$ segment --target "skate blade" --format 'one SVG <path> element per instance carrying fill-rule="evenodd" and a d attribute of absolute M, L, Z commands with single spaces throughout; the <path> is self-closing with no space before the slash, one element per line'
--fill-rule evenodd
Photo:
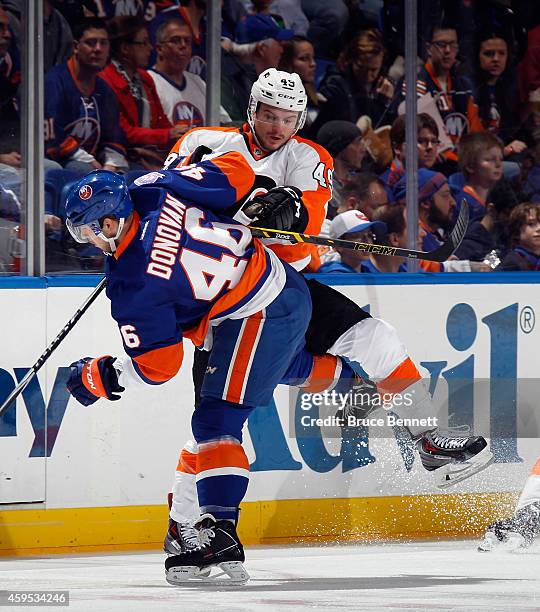
<path fill-rule="evenodd" d="M 470 477 L 487 468 L 494 460 L 493 454 L 489 451 L 488 446 L 474 457 L 463 463 L 451 463 L 434 470 L 436 474 L 441 477 L 441 481 L 437 485 L 438 488 L 443 489 L 450 487 Z"/>
<path fill-rule="evenodd" d="M 490 552 L 496 549 L 499 544 L 501 543 L 498 539 L 495 534 L 491 532 L 487 532 L 484 537 L 484 538 L 479 544 L 477 550 L 480 552 Z"/>
<path fill-rule="evenodd" d="M 528 546 L 524 537 L 520 534 L 516 532 L 506 532 L 506 540 L 499 540 L 494 533 L 488 531 L 485 535 L 483 540 L 478 544 L 478 552 L 489 552 L 493 551 L 500 552 L 521 552 Z"/>
<path fill-rule="evenodd" d="M 170 584 L 175 586 L 196 585 L 217 586 L 237 586 L 247 583 L 250 577 L 240 561 L 224 562 L 201 569 L 197 566 L 172 567 L 166 571 L 166 581 Z M 211 573 L 213 568 L 219 569 L 218 573 Z"/>

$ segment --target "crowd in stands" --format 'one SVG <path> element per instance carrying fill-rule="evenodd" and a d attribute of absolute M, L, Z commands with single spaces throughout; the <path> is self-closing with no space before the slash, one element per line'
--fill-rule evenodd
<path fill-rule="evenodd" d="M 447 239 L 463 200 L 469 204 L 470 220 L 465 239 L 453 257 L 442 265 L 422 262 L 423 271 L 540 270 L 540 3 L 523 0 L 419 0 L 417 61 L 419 250 L 432 250 Z M 405 0 L 222 0 L 221 125 L 239 127 L 245 122 L 252 83 L 269 67 L 299 73 L 308 97 L 307 120 L 299 135 L 323 145 L 335 159 L 334 190 L 324 231 L 330 237 L 405 247 L 407 243 L 405 97 L 407 84 L 404 77 Z M 190 129 L 205 125 L 206 59 L 206 0 L 43 0 L 44 27 L 46 248 L 48 272 L 100 270 L 103 259 L 91 248 L 73 243 L 64 227 L 62 202 L 70 183 L 97 167 L 127 174 L 129 180 L 148 170 L 160 169 L 172 145 Z M 21 222 L 21 122 L 20 103 L 22 30 L 20 1 L 0 0 L 0 273 L 16 271 L 22 236 L 16 232 Z M 321 249 L 319 272 L 405 272 L 406 261 L 344 249 Z"/>

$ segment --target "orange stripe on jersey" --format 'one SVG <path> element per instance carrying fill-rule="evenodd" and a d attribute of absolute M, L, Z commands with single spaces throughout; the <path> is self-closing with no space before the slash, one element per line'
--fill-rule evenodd
<path fill-rule="evenodd" d="M 62 141 L 58 147 L 58 155 L 61 157 L 65 157 L 69 155 L 75 151 L 80 145 L 79 140 L 72 136 L 68 136 L 64 141 Z"/>
<path fill-rule="evenodd" d="M 237 152 L 230 152 L 210 160 L 210 161 L 221 170 L 228 180 L 230 184 L 236 191 L 236 195 L 235 202 L 241 199 L 252 189 L 255 179 L 255 175 L 252 168 L 241 154 Z"/>
<path fill-rule="evenodd" d="M 414 363 L 410 358 L 406 358 L 387 378 L 377 383 L 378 389 L 388 393 L 396 394 L 402 391 L 421 378 L 420 374 Z"/>
<path fill-rule="evenodd" d="M 139 228 L 140 224 L 140 218 L 138 213 L 134 209 L 131 225 L 114 253 L 114 256 L 117 260 L 127 248 L 135 237 Z"/>
<path fill-rule="evenodd" d="M 217 317 L 223 312 L 231 308 L 246 296 L 257 284 L 265 272 L 267 265 L 266 254 L 264 248 L 258 239 L 253 239 L 255 250 L 247 265 L 239 283 L 218 300 L 197 326 L 191 329 L 183 331 L 183 335 L 191 340 L 197 346 L 202 345 L 207 332 L 210 320 Z"/>
<path fill-rule="evenodd" d="M 335 381 L 336 373 L 338 365 L 338 357 L 328 354 L 321 356 L 314 356 L 313 364 L 311 372 L 309 376 L 301 386 L 305 390 L 310 393 L 316 393 L 321 392 L 332 387 Z"/>
<path fill-rule="evenodd" d="M 189 452 L 185 449 L 182 449 L 176 469 L 177 472 L 181 472 L 191 474 L 196 474 L 197 454 Z"/>
<path fill-rule="evenodd" d="M 231 373 L 227 386 L 224 391 L 225 396 L 224 399 L 232 403 L 242 403 L 243 399 L 244 386 L 246 378 L 249 374 L 248 370 L 252 361 L 252 355 L 257 349 L 257 338 L 261 328 L 264 323 L 263 315 L 261 311 L 244 320 L 240 337 L 237 344 L 230 371 Z"/>
<path fill-rule="evenodd" d="M 530 475 L 540 476 L 540 458 L 539 458 L 534 465 L 531 471 Z"/>
<path fill-rule="evenodd" d="M 249 462 L 243 448 L 239 443 L 231 441 L 221 441 L 216 443 L 205 445 L 199 451 L 197 458 L 196 474 L 216 468 L 229 467 L 236 467 L 249 470 Z"/>
<path fill-rule="evenodd" d="M 176 344 L 152 350 L 134 358 L 133 359 L 142 375 L 153 382 L 160 383 L 168 381 L 177 374 L 181 366 L 183 355 L 183 347 L 181 342 Z"/>
<path fill-rule="evenodd" d="M 241 131 L 237 128 L 215 127 L 199 127 L 191 130 L 187 132 L 174 144 L 169 153 L 169 154 L 174 153 L 178 154 L 179 151 L 184 140 L 195 132 L 202 130 L 207 130 L 223 132 L 237 132 Z"/>

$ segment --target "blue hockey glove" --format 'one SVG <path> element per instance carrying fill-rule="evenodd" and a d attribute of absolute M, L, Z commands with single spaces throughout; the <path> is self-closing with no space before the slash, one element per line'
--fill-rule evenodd
<path fill-rule="evenodd" d="M 115 358 L 107 355 L 97 358 L 86 357 L 70 364 L 71 373 L 67 382 L 67 387 L 72 396 L 85 406 L 92 404 L 101 397 L 105 397 L 110 400 L 115 401 L 120 399 L 120 395 L 116 395 L 126 390 L 118 384 L 118 374 L 113 365 Z"/>

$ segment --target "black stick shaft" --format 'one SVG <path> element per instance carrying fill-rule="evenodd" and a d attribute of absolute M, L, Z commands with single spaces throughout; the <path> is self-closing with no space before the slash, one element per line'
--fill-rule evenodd
<path fill-rule="evenodd" d="M 0 416 L 23 391 L 28 385 L 32 379 L 45 363 L 54 351 L 61 343 L 99 295 L 106 285 L 106 280 L 104 277 L 99 283 L 91 294 L 66 324 L 55 338 L 49 345 L 17 386 L 0 406 Z"/>
<path fill-rule="evenodd" d="M 326 246 L 346 248 L 382 255 L 439 262 L 445 262 L 457 248 L 461 242 L 467 229 L 469 216 L 468 204 L 464 199 L 461 204 L 459 216 L 447 242 L 443 244 L 435 250 L 428 252 L 376 244 L 358 242 L 340 239 L 332 239 L 324 237 L 294 232 L 253 227 L 249 228 L 255 237 L 277 239 L 286 241 L 294 244 L 303 242 Z"/>

